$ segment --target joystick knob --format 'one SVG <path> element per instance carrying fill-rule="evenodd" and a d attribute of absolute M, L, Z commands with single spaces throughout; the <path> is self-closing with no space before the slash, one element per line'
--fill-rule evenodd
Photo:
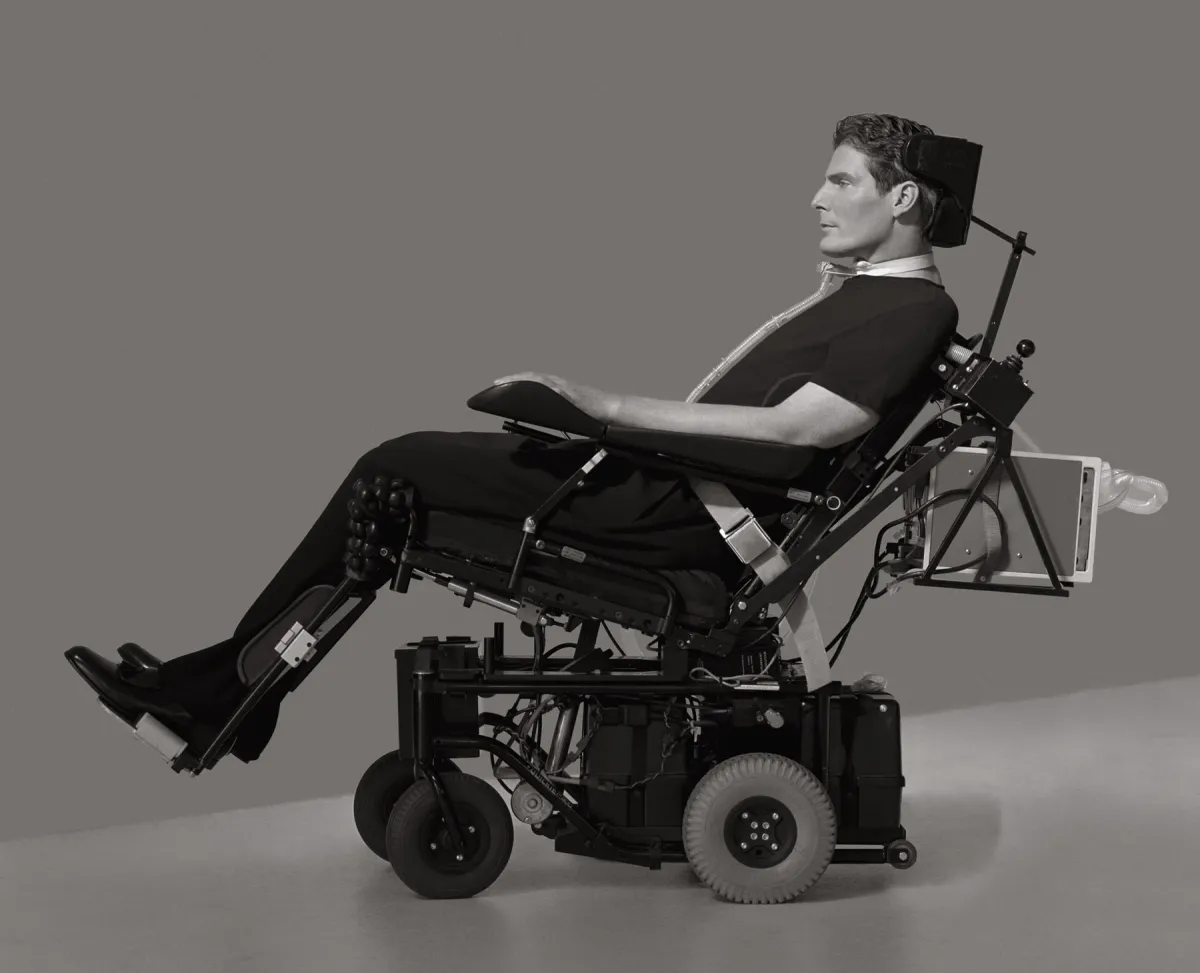
<path fill-rule="evenodd" d="M 1005 359 L 1004 364 L 1011 369 L 1019 373 L 1022 369 L 1025 359 L 1029 357 L 1034 353 L 1035 349 L 1034 343 L 1028 339 L 1022 339 L 1017 343 L 1016 350 L 1016 354 L 1011 354 Z"/>

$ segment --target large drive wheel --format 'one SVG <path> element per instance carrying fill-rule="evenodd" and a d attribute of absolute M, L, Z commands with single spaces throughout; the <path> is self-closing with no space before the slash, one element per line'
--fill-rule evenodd
<path fill-rule="evenodd" d="M 386 862 L 388 858 L 385 838 L 388 818 L 395 804 L 416 779 L 415 760 L 399 758 L 399 750 L 393 750 L 377 759 L 363 774 L 355 792 L 353 808 L 354 820 L 361 838 L 370 850 Z M 435 763 L 440 772 L 458 772 L 458 766 L 451 760 L 441 758 Z"/>
<path fill-rule="evenodd" d="M 410 889 L 425 898 L 467 898 L 482 892 L 498 878 L 508 863 L 514 843 L 514 830 L 509 806 L 485 780 L 465 773 L 448 773 L 440 775 L 461 830 L 463 854 L 455 854 L 432 784 L 427 780 L 418 781 L 397 802 L 388 821 L 386 839 L 389 858 L 395 872 Z"/>
<path fill-rule="evenodd" d="M 697 876 L 723 899 L 744 903 L 780 903 L 794 899 L 816 883 L 831 862 L 836 845 L 837 823 L 832 801 L 820 781 L 799 762 L 771 753 L 746 753 L 721 762 L 706 774 L 694 789 L 684 810 L 683 831 L 686 854 Z"/>

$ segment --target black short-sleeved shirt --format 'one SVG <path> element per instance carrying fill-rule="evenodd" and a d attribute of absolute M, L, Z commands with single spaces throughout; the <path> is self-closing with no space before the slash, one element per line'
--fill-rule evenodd
<path fill-rule="evenodd" d="M 922 279 L 860 276 L 848 279 L 838 290 L 764 338 L 702 397 L 701 402 L 755 406 L 773 406 L 810 381 L 883 414 L 952 339 L 957 322 L 957 307 L 942 287 Z M 601 463 L 546 521 L 547 536 L 623 561 L 654 567 L 697 567 L 730 572 L 729 583 L 734 584 L 745 568 L 729 552 L 710 516 L 681 475 L 645 469 L 615 454 Z M 572 440 L 546 447 L 529 440 L 516 447 L 505 433 L 463 451 L 453 442 L 429 441 L 439 450 L 437 463 L 413 460 L 403 468 L 436 470 L 453 478 L 453 495 L 470 492 L 453 503 L 478 515 L 513 517 L 526 511 L 530 497 L 545 497 L 593 455 L 599 440 Z M 777 541 L 786 533 L 780 518 L 795 502 L 776 493 L 764 494 L 737 487 L 732 491 L 754 511 L 760 523 Z M 418 491 L 450 506 L 451 485 L 438 488 L 418 482 Z M 492 449 L 513 454 L 491 465 L 481 462 Z M 826 451 L 810 449 L 814 463 Z"/>
<path fill-rule="evenodd" d="M 778 405 L 809 381 L 882 415 L 952 340 L 958 323 L 958 307 L 942 286 L 926 279 L 860 275 L 847 279 L 837 291 L 772 332 L 756 345 L 700 398 L 701 402 L 762 407 Z"/>

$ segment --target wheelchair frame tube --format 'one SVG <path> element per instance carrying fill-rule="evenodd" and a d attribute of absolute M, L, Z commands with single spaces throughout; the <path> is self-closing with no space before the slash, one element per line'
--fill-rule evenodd
<path fill-rule="evenodd" d="M 524 521 L 522 537 L 510 576 L 508 586 L 510 592 L 514 593 L 521 578 L 529 551 L 529 547 L 542 520 L 561 503 L 570 492 L 584 485 L 587 476 L 596 465 L 603 460 L 607 453 L 604 448 L 598 448 L 596 452 L 578 471 L 565 481 Z"/>
<path fill-rule="evenodd" d="M 1025 245 L 1027 233 L 1021 230 L 1014 239 L 976 216 L 972 215 L 971 220 L 1012 245 L 1012 250 L 994 306 L 992 316 L 982 344 L 979 350 L 980 355 L 986 357 L 990 356 L 1019 266 L 1022 252 L 1027 252 L 1032 255 L 1037 255 L 1035 251 Z"/>
<path fill-rule="evenodd" d="M 772 697 L 816 695 L 819 690 L 810 691 L 798 680 L 787 680 L 762 684 L 746 683 L 734 686 L 715 681 L 684 682 L 674 678 L 652 675 L 639 676 L 634 684 L 630 677 L 601 673 L 543 673 L 535 676 L 528 668 L 520 673 L 495 673 L 485 679 L 471 680 L 448 680 L 434 677 L 429 689 L 430 693 L 487 694 L 497 693 L 523 695 L 577 695 L 606 694 L 630 696 L 652 695 L 695 696 L 738 695 L 752 692 L 769 693 Z"/>
<path fill-rule="evenodd" d="M 667 600 L 667 606 L 658 633 L 664 635 L 669 634 L 673 628 L 677 612 L 678 597 L 676 589 L 666 578 L 654 572 L 618 564 L 599 556 L 578 551 L 581 558 L 577 559 L 564 552 L 577 550 L 543 540 L 537 540 L 535 544 L 535 552 L 551 557 L 583 564 L 589 563 L 632 579 L 654 584 L 662 590 Z"/>
<path fill-rule="evenodd" d="M 415 751 L 415 762 L 421 775 L 429 780 L 448 832 L 453 850 L 461 855 L 463 848 L 462 832 L 440 774 L 434 763 L 434 745 L 430 730 L 429 711 L 430 684 L 434 679 L 434 673 L 426 667 L 414 671 Z"/>

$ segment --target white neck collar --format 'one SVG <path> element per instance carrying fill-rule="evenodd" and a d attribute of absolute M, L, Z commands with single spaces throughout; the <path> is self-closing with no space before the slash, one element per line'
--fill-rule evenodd
<path fill-rule="evenodd" d="M 927 279 L 941 285 L 941 277 L 935 263 L 934 254 L 930 253 L 878 262 L 873 264 L 865 260 L 856 260 L 853 266 L 826 260 L 819 265 L 819 273 L 837 276 L 890 276 Z"/>

